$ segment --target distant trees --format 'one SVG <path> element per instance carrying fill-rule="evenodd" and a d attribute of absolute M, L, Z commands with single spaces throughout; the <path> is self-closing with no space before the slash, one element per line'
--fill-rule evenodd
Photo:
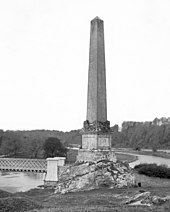
<path fill-rule="evenodd" d="M 65 147 L 60 141 L 57 137 L 51 137 L 47 139 L 44 143 L 43 148 L 44 152 L 44 156 L 45 158 L 50 157 L 55 157 L 57 156 L 62 157 L 66 156 L 67 149 Z"/>
<path fill-rule="evenodd" d="M 23 141 L 22 155 L 27 158 L 42 158 L 44 157 L 43 152 L 43 140 L 42 140 L 39 138 L 30 138 L 28 139 L 28 138 L 24 140 L 26 141 Z"/>
<path fill-rule="evenodd" d="M 80 130 L 73 130 L 69 132 L 54 131 L 46 130 L 19 131 L 6 131 L 0 130 L 0 155 L 11 154 L 17 157 L 34 158 L 40 158 L 58 156 L 65 156 L 65 151 L 63 143 L 67 146 L 75 146 L 73 145 L 81 146 L 81 135 Z M 155 151 L 160 148 L 165 149 L 170 149 L 170 124 L 162 124 L 161 126 L 154 124 L 131 122 L 128 125 L 125 121 L 122 126 L 122 130 L 119 131 L 118 125 L 111 127 L 112 139 L 112 147 L 129 147 L 134 149 L 149 148 Z M 52 149 L 47 145 L 46 149 L 49 154 L 45 154 L 44 149 L 46 141 L 51 138 L 60 140 L 61 145 L 58 142 L 50 141 L 47 142 L 51 142 Z M 55 145 L 58 146 L 58 150 L 55 149 Z M 157 123 L 157 121 L 154 122 Z"/>
<path fill-rule="evenodd" d="M 75 130 L 68 132 L 57 131 L 51 130 L 42 130 L 22 131 L 6 131 L 0 130 L 0 155 L 11 155 L 12 157 L 33 158 L 44 158 L 45 156 L 43 147 L 46 140 L 51 137 L 55 138 L 57 137 L 60 141 L 61 143 L 70 144 L 68 143 L 73 143 L 74 145 L 74 141 L 77 144 L 81 143 L 81 136 L 79 132 L 79 130 Z"/>
<path fill-rule="evenodd" d="M 170 149 L 170 124 L 164 124 L 160 126 L 158 125 L 150 125 L 146 123 L 142 124 L 136 124 L 124 127 L 122 127 L 122 131 L 118 132 L 113 132 L 112 141 L 113 146 L 120 147 L 129 147 L 134 149 L 139 150 L 142 148 L 149 148 L 153 150 L 154 151 L 161 148 Z"/>
<path fill-rule="evenodd" d="M 14 156 L 18 154 L 18 152 L 19 154 L 22 148 L 21 143 L 21 141 L 19 140 L 15 140 L 17 139 L 11 140 L 13 139 L 9 139 L 7 140 L 3 140 L 1 146 L 1 154 L 6 155 L 14 155 Z"/>

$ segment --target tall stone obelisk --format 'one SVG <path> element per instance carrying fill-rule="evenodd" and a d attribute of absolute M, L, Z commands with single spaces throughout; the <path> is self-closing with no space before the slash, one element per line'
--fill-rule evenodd
<path fill-rule="evenodd" d="M 103 122 L 107 121 L 107 114 L 106 93 L 106 83 L 105 62 L 105 56 L 104 35 L 104 25 L 102 20 L 97 17 L 91 21 L 90 45 L 89 60 L 89 64 L 88 85 L 88 89 L 87 110 L 87 120 L 91 123 L 95 121 L 98 121 Z"/>
<path fill-rule="evenodd" d="M 106 79 L 105 60 L 105 56 L 104 33 L 104 23 L 98 16 L 91 21 L 90 44 L 89 61 L 88 84 L 87 112 L 87 116 L 84 125 L 82 136 L 82 148 L 90 150 L 95 149 L 110 149 L 111 145 L 110 122 L 107 119 L 107 109 L 106 86 Z"/>

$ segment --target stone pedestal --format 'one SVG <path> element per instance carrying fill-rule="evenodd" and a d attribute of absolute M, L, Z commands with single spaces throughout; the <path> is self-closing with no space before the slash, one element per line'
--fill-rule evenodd
<path fill-rule="evenodd" d="M 58 175 L 58 167 L 60 166 L 64 166 L 65 162 L 65 159 L 67 158 L 63 157 L 56 157 L 52 158 L 47 158 L 47 173 L 45 177 L 44 184 L 47 185 L 53 185 L 53 183 L 55 183 L 59 180 Z"/>
<path fill-rule="evenodd" d="M 111 134 L 90 134 L 86 133 L 88 134 L 83 134 L 82 137 L 82 149 L 92 150 L 97 149 L 106 150 L 111 149 Z"/>
<path fill-rule="evenodd" d="M 77 156 L 77 162 L 96 162 L 107 159 L 108 160 L 114 162 L 118 161 L 117 160 L 116 157 L 115 152 L 114 152 L 110 150 L 92 150 L 80 149 Z"/>

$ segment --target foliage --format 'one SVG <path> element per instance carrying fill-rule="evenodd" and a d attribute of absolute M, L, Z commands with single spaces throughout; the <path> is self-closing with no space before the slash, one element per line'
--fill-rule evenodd
<path fill-rule="evenodd" d="M 154 177 L 165 178 L 170 179 L 170 168 L 165 167 L 167 166 L 161 165 L 159 166 L 155 164 L 140 164 L 134 167 L 135 169 L 136 170 L 137 170 L 139 174 L 143 174 L 150 177 Z"/>
<path fill-rule="evenodd" d="M 79 130 L 75 130 L 68 132 L 54 131 L 46 130 L 42 130 L 22 131 L 6 131 L 0 130 L 0 155 L 11 155 L 11 157 L 35 158 L 44 158 L 44 153 L 43 146 L 45 141 L 50 137 L 55 137 L 59 138 L 61 142 L 67 144 L 65 145 L 69 145 L 69 143 L 81 144 L 81 136 L 79 132 Z"/>
<path fill-rule="evenodd" d="M 57 156 L 62 157 L 66 156 L 67 149 L 65 147 L 60 141 L 58 138 L 55 137 L 52 137 L 48 138 L 45 142 L 43 146 L 45 159 L 46 158 L 49 157 L 55 157 Z"/>
<path fill-rule="evenodd" d="M 119 132 L 113 132 L 112 137 L 112 146 L 117 147 L 127 147 L 139 150 L 142 148 L 149 148 L 153 150 L 154 152 L 158 149 L 170 149 L 170 124 L 164 124 L 160 126 L 158 125 L 150 124 L 143 122 L 145 123 L 132 122 L 128 123 L 124 122 L 122 125 L 122 130 Z"/>
<path fill-rule="evenodd" d="M 133 149 L 136 151 L 140 151 L 141 149 L 142 148 L 138 145 L 136 145 Z"/>
<path fill-rule="evenodd" d="M 157 147 L 155 146 L 153 146 L 152 149 L 153 152 L 157 152 Z"/>
<path fill-rule="evenodd" d="M 1 145 L 1 154 L 6 155 L 15 155 L 19 153 L 21 149 L 21 141 L 19 140 L 12 140 L 8 139 L 10 140 L 3 140 L 3 141 Z"/>
<path fill-rule="evenodd" d="M 61 143 L 67 146 L 76 147 L 81 146 L 81 135 L 80 130 L 73 130 L 69 132 L 56 131 L 44 130 L 20 131 L 6 131 L 0 130 L 0 154 L 2 155 L 6 154 L 10 154 L 15 157 L 36 158 L 44 158 L 44 152 L 43 147 L 44 143 L 48 138 L 52 137 L 56 137 L 60 139 Z M 119 131 L 118 125 L 111 127 L 112 133 L 112 146 L 115 147 L 131 148 L 139 150 L 142 148 L 148 148 L 152 149 L 155 154 L 157 149 L 170 149 L 170 124 L 157 125 L 157 118 L 151 124 L 147 122 L 146 123 L 136 122 L 130 122 L 129 126 L 126 121 L 122 125 L 122 129 L 123 130 Z"/>

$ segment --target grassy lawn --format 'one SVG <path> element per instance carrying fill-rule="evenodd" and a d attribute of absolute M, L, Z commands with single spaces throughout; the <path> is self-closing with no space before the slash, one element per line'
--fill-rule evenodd
<path fill-rule="evenodd" d="M 136 159 L 137 161 L 137 157 L 133 155 L 123 154 L 117 152 L 115 153 L 118 161 L 120 161 L 130 163 L 135 161 Z"/>
<path fill-rule="evenodd" d="M 0 192 L 0 211 L 5 212 L 10 211 L 8 206 L 12 203 L 12 212 L 24 212 L 28 211 L 37 212 L 68 212 L 72 211 L 77 212 L 100 212 L 104 211 L 111 212 L 145 212 L 149 211 L 156 212 L 168 212 L 170 207 L 170 201 L 161 206 L 150 206 L 152 207 L 144 206 L 129 206 L 124 203 L 127 199 L 140 191 L 150 191 L 152 195 L 157 195 L 162 197 L 170 195 L 170 180 L 155 178 L 146 177 L 146 176 L 135 173 L 137 182 L 141 182 L 142 187 L 138 188 L 129 188 L 113 189 L 109 189 L 103 188 L 103 189 L 87 191 L 81 192 L 69 193 L 62 195 L 58 194 L 54 194 L 54 190 L 50 189 L 34 189 L 26 192 L 22 192 L 13 194 L 9 194 L 8 192 Z M 30 204 L 32 208 L 29 209 Z M 17 208 L 15 211 L 15 207 Z"/>
<path fill-rule="evenodd" d="M 112 212 L 110 211 L 119 212 L 133 212 L 137 211 L 141 212 L 152 211 L 156 212 L 161 211 L 169 211 L 170 203 L 167 203 L 161 206 L 153 206 L 149 208 L 148 206 L 130 206 L 123 204 L 127 198 L 133 195 L 139 191 L 139 188 L 125 188 L 121 189 L 104 189 L 88 191 L 75 193 L 70 193 L 63 195 L 57 195 L 52 193 L 47 195 L 43 195 L 43 198 L 41 199 L 41 203 L 44 208 L 33 210 L 39 212 L 47 212 L 45 211 L 54 212 L 60 212 L 58 211 L 65 212 L 71 211 L 78 212 L 100 212 L 105 211 Z M 170 193 L 170 188 L 165 188 L 163 189 L 159 187 L 143 187 L 142 189 L 146 191 L 150 191 L 152 195 L 165 196 Z M 32 193 L 30 197 L 37 200 L 37 196 Z M 40 196 L 38 194 L 38 199 L 40 202 Z"/>
<path fill-rule="evenodd" d="M 115 153 L 123 152 L 132 153 L 142 155 L 147 155 L 159 157 L 166 158 L 166 159 L 170 159 L 170 153 L 168 153 L 161 151 L 154 152 L 152 151 L 146 151 L 140 150 L 142 151 L 136 151 L 128 148 L 124 148 L 122 149 L 115 149 L 113 150 L 117 152 Z"/>

